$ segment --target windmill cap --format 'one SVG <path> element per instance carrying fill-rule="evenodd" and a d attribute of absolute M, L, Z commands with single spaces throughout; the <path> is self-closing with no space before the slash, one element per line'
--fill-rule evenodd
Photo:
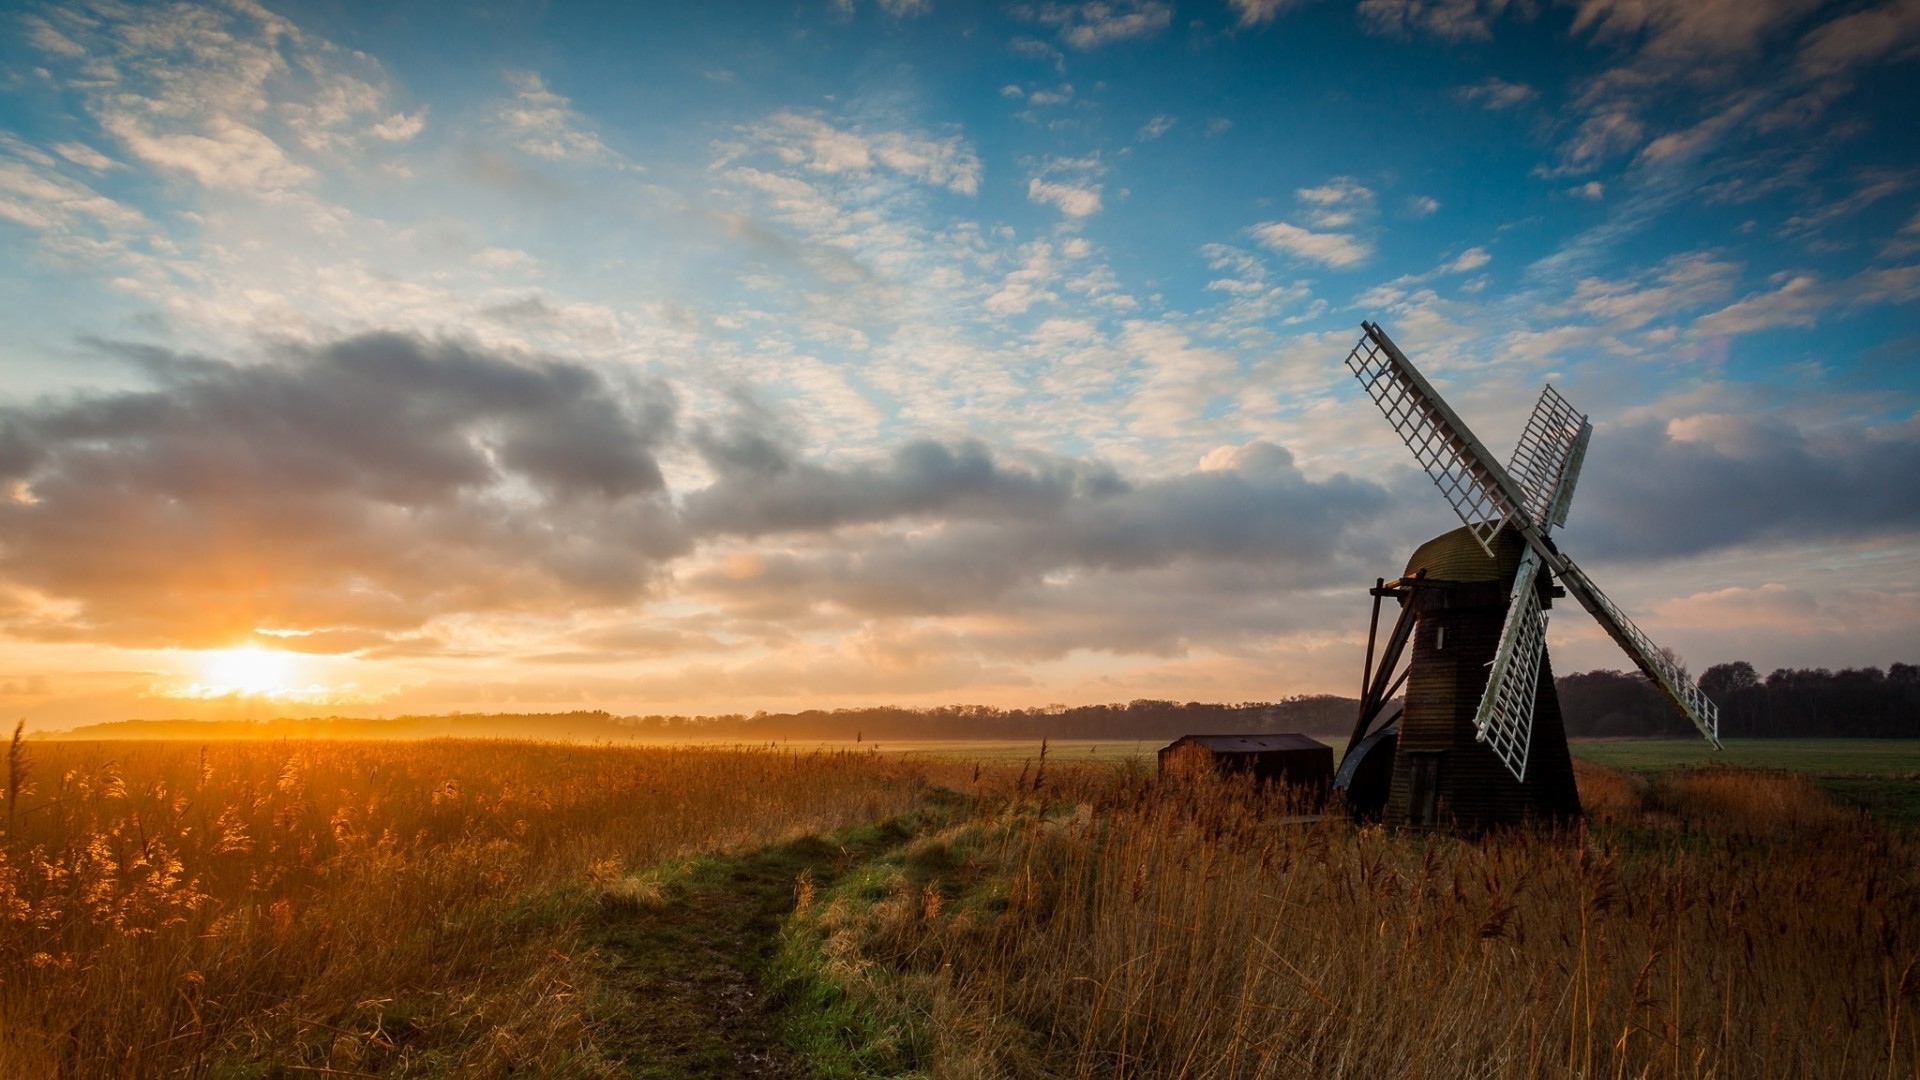
<path fill-rule="evenodd" d="M 1429 580 L 1465 583 L 1497 581 L 1510 582 L 1518 571 L 1520 561 L 1526 549 L 1526 540 L 1512 528 L 1502 528 L 1489 544 L 1495 555 L 1491 559 L 1469 529 L 1463 526 L 1430 539 L 1417 548 L 1409 560 L 1404 577 L 1411 578 L 1423 574 Z"/>

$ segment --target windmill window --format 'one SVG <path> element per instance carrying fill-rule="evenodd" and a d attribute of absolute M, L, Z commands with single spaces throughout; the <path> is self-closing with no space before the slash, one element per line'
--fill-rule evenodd
<path fill-rule="evenodd" d="M 1435 650 L 1445 649 L 1446 629 L 1444 626 L 1436 629 L 1435 638 Z"/>

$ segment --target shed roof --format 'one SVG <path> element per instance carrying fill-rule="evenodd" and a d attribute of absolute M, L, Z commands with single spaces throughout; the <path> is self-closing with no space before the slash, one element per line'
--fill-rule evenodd
<path fill-rule="evenodd" d="M 1258 735 L 1187 735 L 1169 745 L 1166 750 L 1183 745 L 1201 745 L 1214 752 L 1265 752 L 1291 750 L 1332 749 L 1326 744 L 1300 733 L 1283 733 Z"/>

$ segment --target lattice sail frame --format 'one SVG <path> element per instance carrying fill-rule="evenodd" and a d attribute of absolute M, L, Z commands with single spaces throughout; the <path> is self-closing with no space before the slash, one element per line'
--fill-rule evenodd
<path fill-rule="evenodd" d="M 1529 545 L 1510 589 L 1506 618 L 1474 722 L 1478 741 L 1488 744 L 1518 781 L 1525 779 L 1540 669 L 1545 650 L 1546 618 L 1537 595 L 1537 583 L 1542 564 L 1537 551 Z M 1591 431 L 1591 423 L 1550 386 L 1544 388 L 1509 461 L 1508 474 L 1521 489 L 1523 506 L 1542 536 L 1565 520 Z"/>
<path fill-rule="evenodd" d="M 1484 550 L 1492 556 L 1491 541 L 1516 510 L 1485 466 L 1493 460 L 1426 381 L 1372 323 L 1363 324 L 1367 331 L 1345 362 Z"/>
<path fill-rule="evenodd" d="M 1654 643 L 1617 605 L 1613 604 L 1571 559 L 1563 556 L 1559 579 L 1567 589 L 1650 678 L 1658 690 L 1688 717 L 1716 749 L 1723 749 L 1718 734 L 1718 707 L 1672 659 L 1668 652 Z"/>
<path fill-rule="evenodd" d="M 1508 465 L 1508 474 L 1521 486 L 1526 513 L 1544 534 L 1565 522 L 1574 486 L 1592 430 L 1589 422 L 1549 384 L 1544 389 L 1521 434 Z"/>
<path fill-rule="evenodd" d="M 1518 780 L 1524 781 L 1531 739 L 1539 673 L 1545 650 L 1547 618 L 1535 593 L 1542 562 L 1530 547 L 1523 557 L 1510 592 L 1506 618 L 1480 706 L 1475 719 L 1477 740 L 1488 745 Z"/>

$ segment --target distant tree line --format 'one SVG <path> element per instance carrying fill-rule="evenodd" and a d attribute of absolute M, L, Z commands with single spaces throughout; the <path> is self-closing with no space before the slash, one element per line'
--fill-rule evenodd
<path fill-rule="evenodd" d="M 350 717 L 258 721 L 135 720 L 93 725 L 62 735 L 68 738 L 376 738 L 495 737 L 601 741 L 693 738 L 755 743 L 789 740 L 1053 739 L 1171 740 L 1185 734 L 1308 733 L 1337 739 L 1349 731 L 1359 706 L 1355 698 L 1308 694 L 1271 702 L 1214 703 L 1143 699 L 1113 704 L 1009 709 L 976 705 L 910 708 L 890 706 L 753 714 L 621 716 L 601 710 L 536 714 L 462 713 L 375 719 Z M 1720 708 L 1723 737 L 1920 737 L 1920 666 L 1897 663 L 1886 669 L 1779 669 L 1762 679 L 1749 662 L 1711 666 L 1698 683 Z M 1598 670 L 1556 679 L 1567 734 L 1576 737 L 1684 737 L 1696 734 L 1640 673 Z"/>
<path fill-rule="evenodd" d="M 716 718 L 713 731 L 786 738 L 950 738 L 983 739 L 1093 738 L 1135 740 L 1172 739 L 1188 733 L 1233 734 L 1286 731 L 1333 732 L 1351 727 L 1358 703 L 1354 699 L 1328 695 L 1297 696 L 1276 702 L 1212 703 L 1141 699 L 1122 704 L 1004 709 L 985 706 L 953 706 L 919 709 L 884 707 Z"/>
<path fill-rule="evenodd" d="M 673 738 L 715 739 L 750 743 L 789 740 L 975 739 L 986 740 L 1068 739 L 1171 740 L 1185 734 L 1240 734 L 1289 731 L 1342 733 L 1352 725 L 1358 704 L 1354 698 L 1312 694 L 1274 702 L 1212 703 L 1141 699 L 1122 704 L 1002 709 L 990 706 L 962 705 L 918 709 L 892 706 L 754 714 L 620 716 L 601 710 L 538 714 L 448 714 L 375 719 L 342 717 L 261 721 L 136 720 L 92 725 L 63 735 L 69 738 L 371 738 L 510 737 L 592 741 Z"/>
<path fill-rule="evenodd" d="M 1920 737 L 1920 666 L 1896 662 L 1887 669 L 1779 669 L 1762 678 L 1751 664 L 1743 661 L 1710 666 L 1697 680 L 1702 691 L 1719 706 L 1721 737 L 1846 737 L 1901 738 Z M 1679 715 L 1640 673 L 1599 670 L 1555 679 L 1569 736 L 1686 736 L 1696 734 L 1691 724 Z"/>

